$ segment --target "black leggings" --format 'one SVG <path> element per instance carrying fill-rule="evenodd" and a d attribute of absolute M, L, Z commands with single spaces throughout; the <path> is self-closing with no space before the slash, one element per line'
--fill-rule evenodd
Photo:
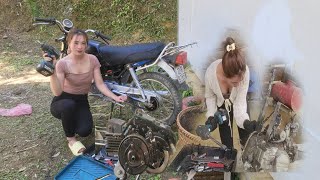
<path fill-rule="evenodd" d="M 72 137 L 76 134 L 82 137 L 86 137 L 92 132 L 93 124 L 92 115 L 90 111 L 87 94 L 83 95 L 75 95 L 64 92 L 59 96 L 54 97 L 52 101 L 50 110 L 52 115 L 57 118 L 62 120 L 62 124 L 66 137 Z"/>
<path fill-rule="evenodd" d="M 231 136 L 231 132 L 230 130 L 229 123 L 224 123 L 220 125 L 219 126 L 219 131 L 222 144 L 226 145 L 229 148 L 233 148 L 233 138 L 232 138 L 234 135 Z M 243 129 L 238 126 L 238 130 L 240 139 L 240 144 L 244 147 L 250 133 L 244 129 Z M 230 113 L 231 129 L 233 126 L 233 106 L 232 104 Z M 220 107 L 218 107 L 218 109 L 220 108 L 225 109 L 225 105 L 224 104 Z"/>

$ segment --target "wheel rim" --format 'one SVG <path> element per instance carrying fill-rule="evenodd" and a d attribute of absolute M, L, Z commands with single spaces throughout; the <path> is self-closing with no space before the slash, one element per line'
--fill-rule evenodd
<path fill-rule="evenodd" d="M 173 96 L 169 89 L 161 82 L 157 80 L 153 79 L 144 79 L 140 81 L 142 88 L 152 92 L 158 95 L 161 99 L 157 100 L 156 99 L 157 103 L 151 103 L 154 105 L 150 107 L 145 107 L 145 109 L 144 110 L 140 109 L 139 113 L 145 114 L 157 120 L 157 121 L 164 122 L 171 117 L 174 112 L 175 103 L 173 97 Z M 141 106 L 146 106 L 141 103 L 137 103 Z"/>

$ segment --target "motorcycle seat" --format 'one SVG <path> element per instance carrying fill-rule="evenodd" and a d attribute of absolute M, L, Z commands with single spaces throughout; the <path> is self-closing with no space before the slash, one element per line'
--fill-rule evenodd
<path fill-rule="evenodd" d="M 109 64 L 114 65 L 118 65 L 134 63 L 144 60 L 150 60 L 154 61 L 159 55 L 165 46 L 165 44 L 161 42 L 156 42 L 152 43 L 144 43 L 131 45 L 123 46 L 108 46 L 110 45 L 103 46 L 99 48 L 99 53 L 103 59 L 105 59 Z"/>

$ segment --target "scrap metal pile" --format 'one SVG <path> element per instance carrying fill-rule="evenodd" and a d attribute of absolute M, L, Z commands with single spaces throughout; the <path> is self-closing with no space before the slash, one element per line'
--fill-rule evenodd
<path fill-rule="evenodd" d="M 168 164 L 170 155 L 175 151 L 175 147 L 176 141 L 173 133 L 169 127 L 138 117 L 134 117 L 127 122 L 118 119 L 114 120 L 109 120 L 108 127 L 108 132 L 104 133 L 105 145 L 107 151 L 117 155 L 119 159 L 114 168 L 114 172 L 117 177 L 125 180 L 127 175 L 138 175 L 144 172 L 152 173 L 156 174 L 164 171 Z M 97 143 L 101 146 L 101 141 Z M 118 152 L 115 152 L 116 148 Z"/>
<path fill-rule="evenodd" d="M 189 144 L 190 145 L 185 145 L 174 160 L 170 166 L 172 170 L 179 172 L 184 173 L 191 171 L 200 172 L 226 172 L 233 171 L 235 166 L 235 162 L 237 151 L 234 149 L 227 149 L 216 147 L 205 146 Z"/>
<path fill-rule="evenodd" d="M 294 84 L 291 80 L 287 80 L 286 83 L 274 81 L 275 77 L 275 67 L 272 70 L 272 75 L 270 80 L 264 105 L 258 119 L 259 126 L 256 131 L 251 134 L 244 148 L 242 155 L 242 160 L 244 164 L 245 171 L 260 172 L 279 172 L 288 171 L 290 163 L 295 162 L 299 157 L 298 145 L 294 142 L 294 138 L 299 131 L 299 115 L 295 112 L 300 108 L 301 102 L 301 95 L 302 97 L 301 89 L 294 85 Z M 265 118 L 266 107 L 271 105 L 268 102 L 268 98 L 272 100 L 271 106 L 274 110 L 269 117 Z M 283 112 L 290 117 L 289 121 L 284 121 L 281 112 Z M 271 121 L 266 121 L 272 116 Z"/>

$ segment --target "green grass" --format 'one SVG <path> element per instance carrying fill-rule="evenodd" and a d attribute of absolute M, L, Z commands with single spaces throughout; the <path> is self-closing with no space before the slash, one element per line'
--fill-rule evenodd
<path fill-rule="evenodd" d="M 113 37 L 111 44 L 129 44 L 141 42 L 166 41 L 164 42 L 176 41 L 177 25 L 177 0 L 159 1 L 161 0 L 111 0 L 99 1 L 79 0 L 75 1 L 61 0 L 53 0 L 49 1 L 41 0 L 27 0 L 21 2 L 21 7 L 18 7 L 20 16 L 13 16 L 1 27 L 5 27 L 9 30 L 15 30 L 12 37 L 19 37 L 19 39 L 8 37 L 1 46 L 0 63 L 1 70 L 0 75 L 6 78 L 18 78 L 31 69 L 35 69 L 36 66 L 42 58 L 38 56 L 27 55 L 26 51 L 33 50 L 33 55 L 39 54 L 41 50 L 39 45 L 34 42 L 37 40 L 59 47 L 59 43 L 54 43 L 54 38 L 59 38 L 62 34 L 56 26 L 42 26 L 31 29 L 32 18 L 37 17 L 54 17 L 60 20 L 67 18 L 73 21 L 75 27 L 83 29 L 95 29 Z M 11 118 L 0 117 L 0 125 L 6 134 L 6 139 L 0 140 L 3 144 L 3 149 L 7 152 L 6 146 L 12 148 L 13 144 L 10 142 L 21 143 L 26 143 L 21 137 L 28 138 L 38 144 L 37 148 L 42 148 L 47 151 L 41 151 L 41 154 L 32 154 L 32 151 L 19 154 L 21 158 L 12 162 L 18 162 L 28 168 L 24 171 L 18 172 L 19 168 L 10 163 L 6 166 L 1 165 L 0 174 L 0 180 L 4 180 L 44 179 L 47 177 L 51 178 L 58 173 L 73 156 L 67 146 L 61 124 L 58 120 L 52 117 L 49 111 L 50 103 L 52 96 L 47 82 L 40 85 L 36 83 L 19 85 L 10 85 L 2 86 L 2 94 L 11 96 L 11 91 L 15 89 L 24 88 L 30 85 L 30 92 L 25 98 L 21 98 L 21 102 L 30 103 L 33 107 L 33 112 L 31 116 Z M 20 99 L 8 98 L 1 97 L 6 101 L 1 105 L 7 108 L 11 108 L 15 106 Z M 164 174 L 160 175 L 144 175 L 149 179 L 156 180 L 165 179 Z M 120 114 L 120 108 L 115 106 L 114 118 Z M 57 157 L 52 159 L 51 151 L 54 153 L 58 150 L 61 154 Z M 10 8 L 2 8 L 3 12 L 14 11 Z M 3 7 L 11 7 L 8 0 Z M 28 153 L 33 156 L 22 156 Z M 25 38 L 29 41 L 19 41 Z M 26 145 L 20 148 L 31 147 Z M 20 36 L 20 32 L 26 36 Z M 21 147 L 18 144 L 15 148 Z M 16 155 L 14 151 L 10 153 Z M 106 112 L 110 109 L 104 109 Z M 5 161 L 10 162 L 8 158 Z"/>
<path fill-rule="evenodd" d="M 24 176 L 25 175 L 21 172 L 15 171 L 10 171 L 8 172 L 0 172 L 0 180 L 27 180 L 28 178 Z"/>
<path fill-rule="evenodd" d="M 177 0 L 159 1 L 161 0 L 114 0 L 98 1 L 80 0 L 76 2 L 53 0 L 49 2 L 45 1 L 40 1 L 28 0 L 29 9 L 31 16 L 35 17 L 39 16 L 44 17 L 54 17 L 59 20 L 67 18 L 73 21 L 75 27 L 83 29 L 95 29 L 113 37 L 112 44 L 128 44 L 140 42 L 161 41 L 176 41 L 177 25 Z M 57 27 L 48 27 L 49 29 L 54 28 L 59 31 Z M 48 8 L 48 6 L 54 7 L 56 8 Z M 68 8 L 73 9 L 69 12 Z"/>
<path fill-rule="evenodd" d="M 189 96 L 193 96 L 193 90 L 191 89 L 189 89 L 182 92 L 182 98 L 189 97 Z"/>
<path fill-rule="evenodd" d="M 26 1 L 31 12 L 31 14 L 35 17 L 39 17 L 41 14 L 41 10 L 39 8 L 38 2 L 35 0 L 28 0 Z"/>
<path fill-rule="evenodd" d="M 0 63 L 4 63 L 7 69 L 7 70 L 15 72 L 23 70 L 27 66 L 32 66 L 37 67 L 35 66 L 39 63 L 39 59 L 41 59 L 41 57 L 38 59 L 34 57 L 26 55 L 8 54 L 6 55 L 0 55 Z"/>

